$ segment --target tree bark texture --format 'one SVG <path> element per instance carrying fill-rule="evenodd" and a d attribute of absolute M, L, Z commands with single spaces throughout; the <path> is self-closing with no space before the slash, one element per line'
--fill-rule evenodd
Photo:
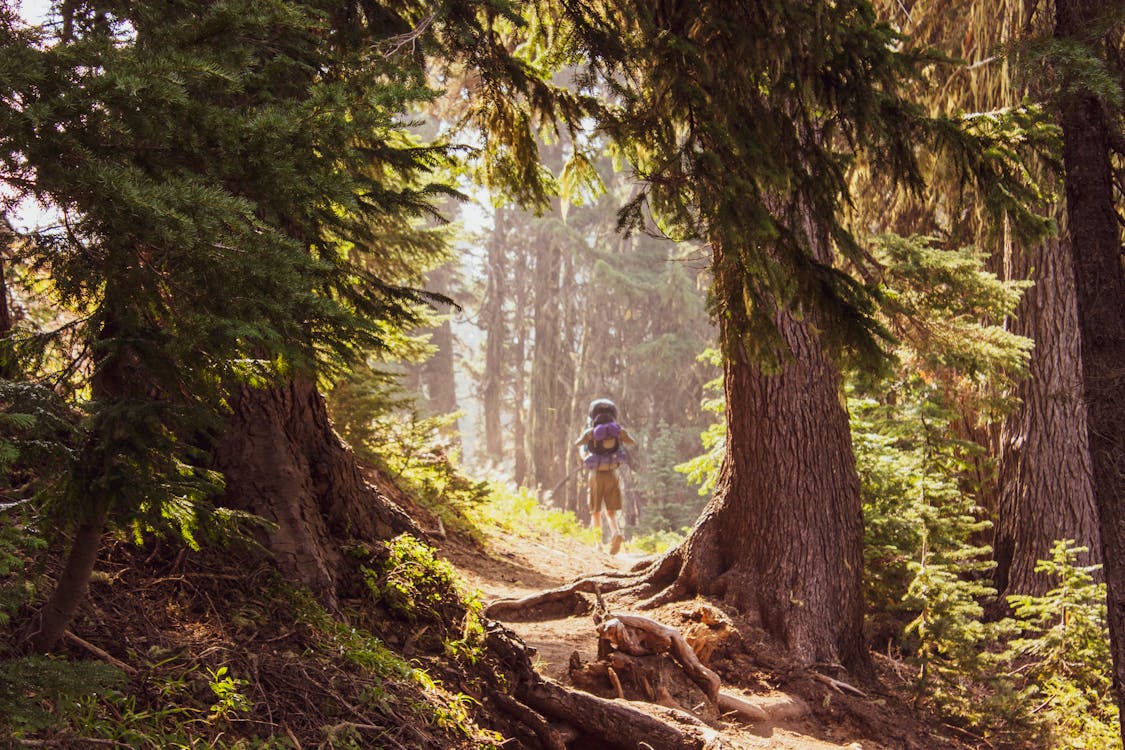
<path fill-rule="evenodd" d="M 727 450 L 714 497 L 688 541 L 685 566 L 696 588 L 706 590 L 715 579 L 721 580 L 721 593 L 741 606 L 757 609 L 766 630 L 786 645 L 793 656 L 802 663 L 840 663 L 850 668 L 865 668 L 867 662 L 862 635 L 862 508 L 847 415 L 842 405 L 839 373 L 807 325 L 786 313 L 779 315 L 778 326 L 794 355 L 778 374 L 769 374 L 747 361 L 744 355 L 729 357 L 724 366 L 727 432 Z"/>
<path fill-rule="evenodd" d="M 263 532 L 263 544 L 273 552 L 283 572 L 308 586 L 330 607 L 336 606 L 343 559 L 343 546 L 350 540 L 374 541 L 405 532 L 422 536 L 416 525 L 398 505 L 364 480 L 350 448 L 340 440 L 331 425 L 324 400 L 311 381 L 300 379 L 265 389 L 243 388 L 235 401 L 228 431 L 216 449 L 216 462 L 226 478 L 226 489 L 220 504 L 259 515 L 276 526 Z"/>
<path fill-rule="evenodd" d="M 1120 229 L 1115 209 L 1109 143 L 1110 127 L 1120 132 L 1120 120 L 1110 122 L 1100 101 L 1089 92 L 1079 90 L 1064 97 L 1061 115 L 1064 143 L 1063 159 L 1066 184 L 1067 226 L 1077 290 L 1078 321 L 1081 334 L 1084 384 L 1088 413 L 1088 437 L 1105 565 L 1114 683 L 1119 710 L 1125 714 L 1125 280 Z M 1107 8 L 1101 0 L 1056 0 L 1056 37 L 1080 39 Z"/>
<path fill-rule="evenodd" d="M 32 637 L 32 647 L 37 652 L 46 653 L 54 649 L 65 633 L 79 606 L 85 599 L 90 579 L 100 547 L 101 538 L 107 518 L 108 500 L 103 497 L 95 497 L 88 518 L 77 527 L 64 567 L 49 598 L 39 613 L 38 631 Z"/>
<path fill-rule="evenodd" d="M 562 248 L 555 238 L 548 236 L 543 241 L 536 259 L 534 295 L 534 349 L 532 355 L 530 386 L 529 431 L 530 463 L 534 485 L 551 488 L 567 473 L 565 462 L 568 443 L 571 439 L 568 407 L 571 402 L 570 390 L 573 380 L 568 341 L 564 341 L 561 283 L 562 267 Z"/>
<path fill-rule="evenodd" d="M 1035 280 L 1010 325 L 1013 332 L 1034 339 L 1029 376 L 1019 386 L 1020 405 L 1006 420 L 1001 431 L 998 474 L 999 506 L 994 544 L 996 563 L 995 581 L 999 594 L 1044 594 L 1054 583 L 1034 570 L 1038 560 L 1049 559 L 1053 542 L 1068 538 L 1089 549 L 1079 564 L 1090 564 L 1101 559 L 1086 430 L 1086 405 L 1082 397 L 1082 372 L 1073 268 L 1069 262 L 1069 240 L 1053 238 L 1026 252 L 1006 253 L 1005 278 Z"/>
<path fill-rule="evenodd" d="M 713 498 L 685 543 L 682 570 L 673 590 L 715 591 L 742 608 L 757 610 L 764 628 L 782 643 L 799 664 L 840 664 L 853 671 L 868 672 L 870 667 L 863 637 L 862 570 L 863 521 L 859 482 L 839 370 L 816 335 L 812 312 L 802 319 L 779 305 L 774 315 L 778 333 L 789 352 L 774 373 L 751 361 L 742 342 L 744 323 L 739 318 L 745 281 L 739 255 L 713 242 L 715 286 L 721 305 L 718 317 L 724 360 L 726 450 Z M 830 248 L 810 215 L 799 210 L 793 221 L 800 221 L 813 253 L 822 263 L 831 261 Z"/>

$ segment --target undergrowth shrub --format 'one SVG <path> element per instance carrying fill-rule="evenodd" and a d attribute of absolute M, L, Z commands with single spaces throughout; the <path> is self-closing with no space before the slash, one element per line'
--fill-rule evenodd
<path fill-rule="evenodd" d="M 1058 583 L 1043 596 L 1015 595 L 1007 597 L 1019 636 L 1009 642 L 1003 656 L 1008 660 L 1012 674 L 1021 684 L 1024 710 L 1042 737 L 1046 747 L 1071 750 L 1121 747 L 1119 716 L 1112 692 L 1111 659 L 1106 606 L 1106 584 L 1094 582 L 1094 573 L 1100 566 L 1078 566 L 1075 560 L 1087 549 L 1074 546 L 1072 541 L 1060 540 L 1052 547 L 1052 557 L 1037 564 L 1036 571 L 1050 576 Z"/>
<path fill-rule="evenodd" d="M 705 500 L 679 468 L 676 457 L 680 454 L 680 445 L 686 441 L 680 430 L 670 427 L 665 420 L 661 420 L 656 427 L 655 435 L 645 452 L 645 461 L 641 470 L 635 472 L 633 485 L 640 498 L 641 508 L 633 536 L 659 535 L 692 525 L 699 515 Z"/>
<path fill-rule="evenodd" d="M 457 433 L 458 414 L 423 415 L 398 381 L 398 374 L 371 367 L 360 367 L 332 388 L 328 396 L 328 405 L 336 428 L 363 462 L 377 466 L 399 487 L 412 496 L 420 505 L 440 518 L 446 527 L 477 538 L 477 531 L 465 518 L 488 497 L 488 483 L 470 478 L 459 467 L 460 450 Z M 412 356 L 424 357 L 424 347 Z"/>
<path fill-rule="evenodd" d="M 72 661 L 41 656 L 31 656 L 0 661 L 0 726 L 10 737 L 18 737 L 52 727 L 64 722 L 80 720 L 85 710 L 84 702 L 92 696 L 115 699 L 120 696 L 119 690 L 126 681 L 125 674 L 115 667 L 98 662 Z"/>
<path fill-rule="evenodd" d="M 685 527 L 678 532 L 668 530 L 662 531 L 657 531 L 647 534 L 631 538 L 628 543 L 629 547 L 643 553 L 650 554 L 661 554 L 678 545 L 685 539 L 689 529 Z"/>
<path fill-rule="evenodd" d="M 386 543 L 386 557 L 379 557 L 372 567 L 363 567 L 365 582 L 375 601 L 400 618 L 416 626 L 425 625 L 425 636 L 418 639 L 423 643 L 432 642 L 440 646 L 449 657 L 476 662 L 483 653 L 484 630 L 481 618 L 483 603 L 477 593 L 468 591 L 459 575 L 450 563 L 437 557 L 433 548 L 410 535 L 403 534 Z"/>

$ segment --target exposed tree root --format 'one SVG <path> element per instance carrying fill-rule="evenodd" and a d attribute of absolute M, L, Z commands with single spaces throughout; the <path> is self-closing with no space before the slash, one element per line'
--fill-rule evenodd
<path fill-rule="evenodd" d="M 674 750 L 719 750 L 727 746 L 716 731 L 686 712 L 639 702 L 606 699 L 578 690 L 568 688 L 538 675 L 532 667 L 524 644 L 513 634 L 494 622 L 488 629 L 488 646 L 509 671 L 509 684 L 513 698 L 544 717 L 560 720 L 580 731 L 583 735 L 613 746 L 632 749 L 647 747 Z"/>
<path fill-rule="evenodd" d="M 489 605 L 485 612 L 487 617 L 509 622 L 532 621 L 547 619 L 555 619 L 560 616 L 578 615 L 588 613 L 592 607 L 591 602 L 577 590 L 568 587 L 544 592 L 525 599 L 513 600 L 499 600 Z"/>
<path fill-rule="evenodd" d="M 640 702 L 605 699 L 582 691 L 568 689 L 552 681 L 544 679 L 528 687 L 525 695 L 528 703 L 544 713 L 556 716 L 582 729 L 584 733 L 601 741 L 625 748 L 649 747 L 673 750 L 717 750 L 726 746 L 718 732 L 691 715 L 681 710 Z"/>
<path fill-rule="evenodd" d="M 619 614 L 599 625 L 600 636 L 622 651 L 637 656 L 670 651 L 687 673 L 712 701 L 717 701 L 721 681 L 718 675 L 703 664 L 678 630 L 647 617 Z M 638 639 L 635 633 L 640 633 L 642 638 Z"/>
<path fill-rule="evenodd" d="M 604 594 L 616 592 L 622 597 L 640 598 L 652 596 L 676 581 L 681 568 L 680 549 L 675 549 L 647 565 L 640 570 L 623 573 L 605 573 L 581 578 L 559 587 L 518 599 L 502 599 L 492 602 L 484 611 L 485 616 L 501 620 L 512 621 L 534 619 L 528 615 L 537 611 L 550 611 L 552 605 L 573 600 L 579 593 Z"/>
<path fill-rule="evenodd" d="M 560 732 L 556 729 L 539 713 L 514 698 L 502 693 L 493 693 L 490 698 L 502 711 L 531 729 L 545 750 L 567 750 L 565 739 Z"/>

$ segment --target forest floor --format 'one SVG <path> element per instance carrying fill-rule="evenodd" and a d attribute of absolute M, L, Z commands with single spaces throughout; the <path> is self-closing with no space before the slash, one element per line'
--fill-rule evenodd
<path fill-rule="evenodd" d="M 723 689 L 765 709 L 770 718 L 753 722 L 743 721 L 733 714 L 707 716 L 695 709 L 732 747 L 789 750 L 912 750 L 990 748 L 986 741 L 963 736 L 954 728 L 915 713 L 908 702 L 908 678 L 902 666 L 885 657 L 874 655 L 876 676 L 862 684 L 833 686 L 807 671 L 785 663 L 762 630 L 716 602 L 677 602 L 656 609 L 625 611 L 619 601 L 609 608 L 612 614 L 640 614 L 677 628 L 691 626 L 693 612 L 701 608 L 723 608 L 721 616 L 733 632 L 708 658 L 708 666 L 721 676 Z M 484 551 L 449 540 L 442 552 L 486 602 L 527 597 L 585 576 L 609 572 L 626 573 L 647 558 L 625 550 L 615 556 L 550 531 L 528 534 L 490 532 Z M 534 662 L 539 673 L 572 687 L 572 665 L 597 661 L 598 635 L 591 613 L 547 612 L 503 621 L 535 651 Z M 859 687 L 863 695 L 850 692 L 849 687 Z M 612 690 L 602 694 L 613 698 Z"/>

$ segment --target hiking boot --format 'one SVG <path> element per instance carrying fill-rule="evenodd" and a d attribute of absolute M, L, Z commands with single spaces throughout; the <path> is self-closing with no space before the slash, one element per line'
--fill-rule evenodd
<path fill-rule="evenodd" d="M 618 533 L 613 536 L 611 543 L 610 550 L 610 554 L 613 555 L 617 554 L 620 550 L 623 542 L 623 538 L 622 534 Z"/>

